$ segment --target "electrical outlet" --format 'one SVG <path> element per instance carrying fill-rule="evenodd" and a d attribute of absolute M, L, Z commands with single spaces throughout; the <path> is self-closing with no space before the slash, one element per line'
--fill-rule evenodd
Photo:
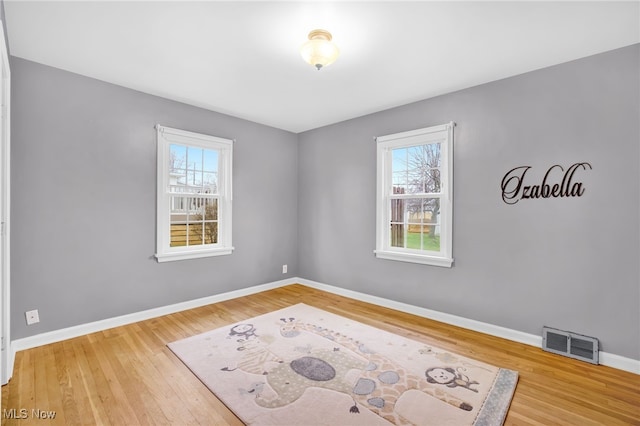
<path fill-rule="evenodd" d="M 287 265 L 283 265 L 282 268 L 282 273 L 285 274 L 287 273 Z"/>
<path fill-rule="evenodd" d="M 39 314 L 37 309 L 25 312 L 26 319 L 27 325 L 32 325 L 38 323 L 39 323 Z"/>

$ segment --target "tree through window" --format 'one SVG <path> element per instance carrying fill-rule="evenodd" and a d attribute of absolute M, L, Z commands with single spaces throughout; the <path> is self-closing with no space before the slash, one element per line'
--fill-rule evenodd
<path fill-rule="evenodd" d="M 451 265 L 451 248 L 452 152 L 453 124 L 449 124 L 376 138 L 378 145 L 378 229 L 376 253 L 378 257 L 447 266 Z"/>

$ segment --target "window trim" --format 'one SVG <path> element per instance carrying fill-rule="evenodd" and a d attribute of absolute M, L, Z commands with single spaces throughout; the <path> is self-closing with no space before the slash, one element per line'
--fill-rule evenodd
<path fill-rule="evenodd" d="M 158 262 L 192 259 L 231 254 L 234 249 L 232 242 L 232 174 L 233 140 L 158 125 L 156 126 L 157 136 L 157 194 L 156 213 L 157 217 L 156 228 L 156 252 L 155 256 Z M 167 190 L 169 183 L 169 171 L 167 166 L 170 156 L 170 145 L 173 143 L 209 149 L 219 150 L 218 189 L 219 193 L 218 202 L 219 209 L 218 216 L 218 243 L 198 246 L 190 246 L 170 247 L 170 211 L 171 195 Z"/>
<path fill-rule="evenodd" d="M 451 267 L 454 260 L 452 256 L 453 214 L 453 130 L 455 126 L 454 121 L 445 124 L 382 136 L 375 138 L 377 147 L 377 179 L 376 202 L 376 248 L 374 252 L 376 257 L 389 260 L 408 262 L 444 267 Z M 440 202 L 440 252 L 391 247 L 390 242 L 390 218 L 392 187 L 392 149 L 420 145 L 441 140 L 441 189 L 439 194 Z"/>

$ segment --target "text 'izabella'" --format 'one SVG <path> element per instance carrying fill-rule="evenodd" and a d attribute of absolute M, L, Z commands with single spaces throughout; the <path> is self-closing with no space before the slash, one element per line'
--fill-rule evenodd
<path fill-rule="evenodd" d="M 565 170 L 561 165 L 554 165 L 549 168 L 545 174 L 540 184 L 529 185 L 525 184 L 525 176 L 532 166 L 522 166 L 516 167 L 507 172 L 504 176 L 501 183 L 502 197 L 503 201 L 508 204 L 514 204 L 523 199 L 551 198 L 566 197 L 580 197 L 586 192 L 582 182 L 576 180 L 574 176 L 578 169 L 587 170 L 593 169 L 590 164 L 586 162 L 576 163 Z"/>

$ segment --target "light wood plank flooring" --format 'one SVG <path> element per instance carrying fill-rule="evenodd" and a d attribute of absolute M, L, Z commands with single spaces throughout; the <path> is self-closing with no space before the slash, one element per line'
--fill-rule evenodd
<path fill-rule="evenodd" d="M 3 425 L 26 424 L 59 425 L 92 424 L 105 425 L 169 424 L 238 425 L 242 424 L 182 363 L 167 347 L 167 343 L 301 302 L 395 333 L 501 367 L 518 370 L 520 378 L 506 421 L 506 425 L 640 425 L 640 376 L 547 353 L 540 349 L 485 335 L 297 285 L 282 288 L 108 330 L 17 353 L 13 378 L 2 390 Z M 33 417 L 36 409 L 44 416 L 53 410 L 55 419 L 38 420 Z M 8 419 L 13 408 L 16 418 L 26 413 L 28 419 Z"/>

